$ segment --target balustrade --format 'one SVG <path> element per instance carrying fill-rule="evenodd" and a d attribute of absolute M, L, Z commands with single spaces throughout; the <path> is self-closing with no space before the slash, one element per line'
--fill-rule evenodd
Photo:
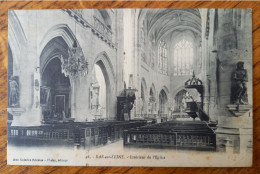
<path fill-rule="evenodd" d="M 113 34 L 111 30 L 110 26 L 108 26 L 99 20 L 97 17 L 93 16 L 94 22 L 94 24 L 91 24 L 91 22 L 84 18 L 83 11 L 82 9 L 65 9 L 67 10 L 62 10 L 64 11 L 74 18 L 77 22 L 82 24 L 85 28 L 89 28 L 94 34 L 100 38 L 105 42 L 111 47 L 115 49 L 117 49 L 116 45 L 112 41 L 112 36 Z"/>
<path fill-rule="evenodd" d="M 107 26 L 103 23 L 97 18 L 94 16 L 94 26 L 96 30 L 97 30 L 108 39 L 111 41 L 112 39 L 112 31 L 107 27 L 109 26 Z"/>

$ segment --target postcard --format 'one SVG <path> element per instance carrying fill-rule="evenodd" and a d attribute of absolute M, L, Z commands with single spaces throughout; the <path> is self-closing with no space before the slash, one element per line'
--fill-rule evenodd
<path fill-rule="evenodd" d="M 68 9 L 46 10 L 9 10 L 8 17 L 8 124 L 7 164 L 12 165 L 84 166 L 142 166 L 183 167 L 248 167 L 252 165 L 253 119 L 252 100 L 252 9 L 183 9 Z"/>

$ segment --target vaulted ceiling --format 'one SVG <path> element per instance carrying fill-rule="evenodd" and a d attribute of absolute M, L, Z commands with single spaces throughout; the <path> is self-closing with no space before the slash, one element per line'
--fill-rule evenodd
<path fill-rule="evenodd" d="M 201 18 L 200 13 L 198 9 L 152 9 L 154 10 L 148 9 L 142 9 L 139 14 L 139 21 L 143 21 L 146 30 L 148 35 L 148 37 L 152 38 L 156 41 L 160 40 L 163 37 L 167 37 L 167 35 L 172 33 L 174 31 L 179 31 L 190 30 L 195 33 L 197 34 L 201 34 Z"/>

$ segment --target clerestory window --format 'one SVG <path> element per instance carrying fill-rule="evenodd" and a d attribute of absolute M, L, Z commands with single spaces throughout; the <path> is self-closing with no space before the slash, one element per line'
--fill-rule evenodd
<path fill-rule="evenodd" d="M 183 39 L 174 46 L 174 51 L 173 55 L 174 61 L 174 73 L 173 71 L 174 76 L 188 75 L 192 75 L 193 69 L 193 63 L 194 53 L 193 46 L 192 42 L 188 41 Z"/>
<path fill-rule="evenodd" d="M 167 73 L 167 50 L 165 41 L 161 40 L 163 41 L 160 41 L 158 48 L 158 69 L 161 74 L 163 74 L 167 75 L 168 71 Z"/>

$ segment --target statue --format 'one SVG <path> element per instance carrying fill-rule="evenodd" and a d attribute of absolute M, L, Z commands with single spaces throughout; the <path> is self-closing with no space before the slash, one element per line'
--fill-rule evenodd
<path fill-rule="evenodd" d="M 248 70 L 244 69 L 244 62 L 240 61 L 237 63 L 237 67 L 236 69 L 232 75 L 232 79 L 231 96 L 231 103 L 234 104 L 247 104 L 248 101 L 247 92 L 246 82 L 248 81 L 247 71 Z"/>
<path fill-rule="evenodd" d="M 90 89 L 90 104 L 91 112 L 93 115 L 97 115 L 99 103 L 99 99 L 100 87 L 99 83 L 97 79 L 96 70 L 96 66 L 94 66 L 92 72 L 92 78 L 91 76 L 92 80 Z"/>
<path fill-rule="evenodd" d="M 17 82 L 13 76 L 12 76 L 9 81 L 9 96 L 8 98 L 9 106 L 15 107 L 13 106 L 18 106 L 19 102 L 19 86 Z"/>
<path fill-rule="evenodd" d="M 90 102 L 91 102 L 91 111 L 95 114 L 97 114 L 99 103 L 99 96 L 100 84 L 99 86 L 98 82 L 91 84 L 91 92 L 92 94 Z"/>

